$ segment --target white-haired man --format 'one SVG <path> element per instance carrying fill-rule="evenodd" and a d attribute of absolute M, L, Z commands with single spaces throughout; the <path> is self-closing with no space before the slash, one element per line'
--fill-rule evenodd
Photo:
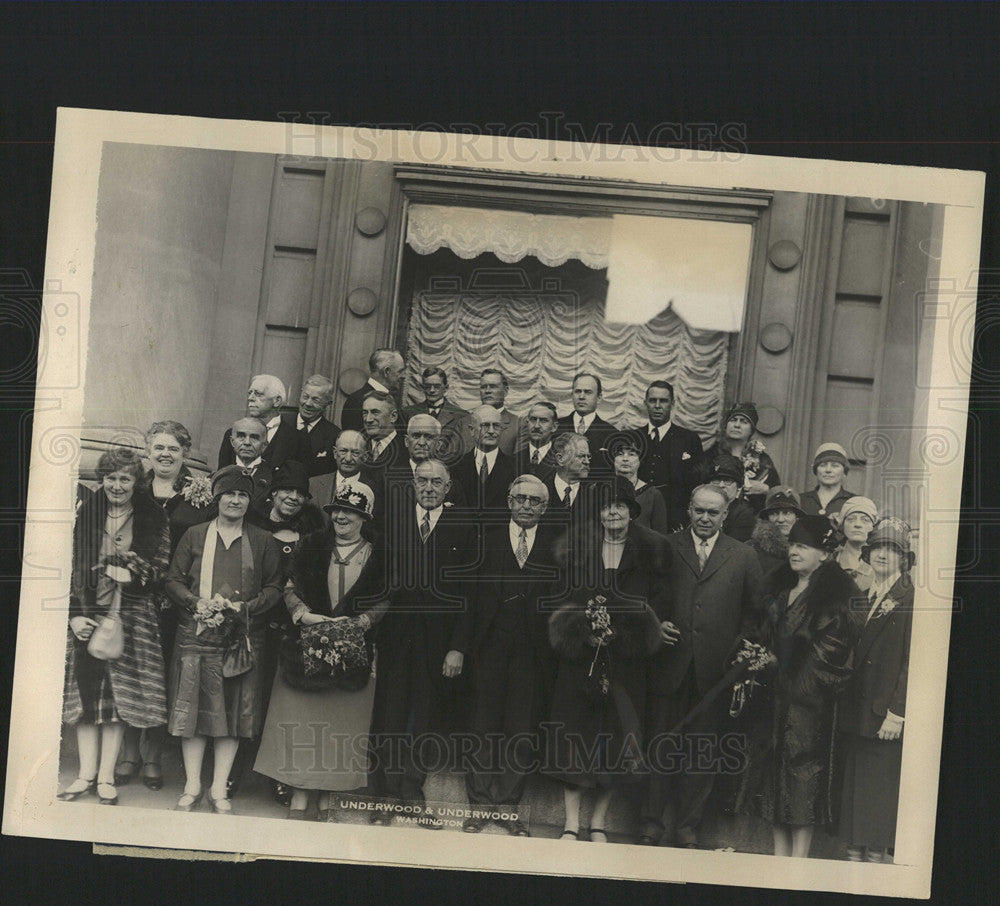
<path fill-rule="evenodd" d="M 265 446 L 260 458 L 275 467 L 288 460 L 304 462 L 308 459 L 308 451 L 294 425 L 282 420 L 280 410 L 286 398 L 286 391 L 282 382 L 273 375 L 261 374 L 253 377 L 247 391 L 246 417 L 259 419 L 266 428 Z M 232 439 L 231 429 L 227 429 L 220 446 L 218 461 L 218 468 L 234 464 L 236 460 Z"/>

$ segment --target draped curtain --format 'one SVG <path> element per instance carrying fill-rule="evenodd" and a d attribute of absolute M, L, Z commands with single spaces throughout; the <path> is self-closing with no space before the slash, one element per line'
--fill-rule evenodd
<path fill-rule="evenodd" d="M 467 410 L 479 405 L 478 376 L 487 367 L 499 368 L 511 381 L 507 403 L 511 410 L 522 415 L 533 402 L 543 399 L 555 403 L 561 415 L 571 410 L 571 381 L 578 371 L 590 371 L 600 376 L 605 390 L 597 412 L 620 429 L 645 423 L 644 392 L 651 380 L 666 379 L 675 385 L 675 420 L 698 432 L 706 446 L 717 436 L 726 372 L 729 334 L 690 328 L 669 308 L 642 324 L 613 323 L 604 319 L 607 286 L 602 272 L 586 271 L 575 262 L 551 270 L 526 257 L 518 266 L 485 268 L 456 260 L 447 252 L 436 253 L 437 267 L 421 258 L 415 284 L 407 329 L 407 396 L 412 403 L 421 399 L 420 374 L 428 366 L 442 367 L 449 376 L 449 399 Z M 453 287 L 438 291 L 428 273 L 446 273 Z M 496 262 L 493 256 L 484 255 L 475 264 Z M 511 274 L 503 288 L 503 273 Z"/>

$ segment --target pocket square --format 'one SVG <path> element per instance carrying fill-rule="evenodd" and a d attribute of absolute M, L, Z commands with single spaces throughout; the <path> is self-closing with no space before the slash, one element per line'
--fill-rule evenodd
<path fill-rule="evenodd" d="M 690 454 L 688 452 L 684 452 L 682 455 L 681 460 L 684 461 L 688 460 L 692 458 Z"/>
<path fill-rule="evenodd" d="M 327 451 L 325 450 L 321 450 L 316 454 L 316 458 L 326 457 L 327 455 Z"/>

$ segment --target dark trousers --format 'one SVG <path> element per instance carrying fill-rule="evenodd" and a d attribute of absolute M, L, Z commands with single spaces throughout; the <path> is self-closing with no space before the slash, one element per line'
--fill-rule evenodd
<path fill-rule="evenodd" d="M 370 785 L 373 795 L 410 802 L 424 802 L 423 788 L 428 760 L 439 756 L 433 752 L 415 749 L 413 744 L 436 723 L 438 690 L 429 673 L 426 646 L 418 633 L 402 632 L 380 644 L 377 664 L 372 727 Z"/>
<path fill-rule="evenodd" d="M 466 766 L 466 786 L 470 804 L 499 805 L 516 805 L 520 801 L 528 773 L 532 768 L 536 747 L 530 735 L 537 724 L 539 691 L 539 680 L 535 654 L 530 641 L 500 632 L 491 632 L 478 653 L 474 670 L 474 702 L 472 727 L 481 746 Z"/>
<path fill-rule="evenodd" d="M 697 842 L 697 831 L 714 784 L 716 771 L 715 764 L 720 724 L 720 701 L 716 701 L 701 714 L 683 727 L 680 734 L 668 737 L 669 733 L 701 699 L 704 693 L 697 685 L 693 661 L 679 687 L 672 693 L 663 695 L 649 694 L 647 706 L 647 733 L 651 774 L 642 792 L 643 798 L 641 813 L 644 832 L 656 836 L 663 830 L 663 812 L 670 802 L 674 807 L 674 826 L 676 842 L 681 845 Z"/>

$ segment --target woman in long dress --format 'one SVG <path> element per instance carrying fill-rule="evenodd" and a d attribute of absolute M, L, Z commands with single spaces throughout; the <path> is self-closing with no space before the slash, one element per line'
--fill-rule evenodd
<path fill-rule="evenodd" d="M 197 806 L 203 795 L 201 772 L 208 737 L 214 740 L 214 767 L 209 802 L 213 812 L 227 814 L 233 812 L 226 785 L 240 739 L 257 736 L 263 721 L 260 672 L 252 663 L 248 671 L 227 676 L 224 666 L 226 651 L 248 634 L 252 652 L 261 650 L 268 611 L 281 599 L 280 555 L 271 534 L 243 521 L 253 493 L 253 479 L 239 464 L 220 469 L 212 478 L 212 491 L 218 503 L 218 518 L 187 530 L 177 547 L 166 583 L 167 592 L 179 607 L 179 622 L 170 673 L 168 732 L 180 738 L 187 783 L 175 809 L 188 812 Z M 197 616 L 217 596 L 235 605 L 223 625 L 213 626 Z"/>
<path fill-rule="evenodd" d="M 607 842 L 605 826 L 607 812 L 616 789 L 644 779 L 644 729 L 647 661 L 661 643 L 659 613 L 665 612 L 670 551 L 664 536 L 633 523 L 639 512 L 631 482 L 619 476 L 599 486 L 599 525 L 586 527 L 568 546 L 572 603 L 562 606 L 549 620 L 549 637 L 559 661 L 551 708 L 551 723 L 557 729 L 550 742 L 548 774 L 563 782 L 565 815 L 563 839 L 580 840 L 580 811 L 585 789 L 596 791 L 588 838 L 594 842 Z M 600 627 L 607 617 L 607 633 Z"/>
<path fill-rule="evenodd" d="M 901 767 L 910 638 L 913 610 L 914 587 L 909 574 L 915 558 L 910 548 L 910 528 L 904 521 L 887 517 L 874 525 L 861 554 L 874 570 L 863 615 L 865 620 L 854 653 L 855 671 L 847 691 L 839 705 L 838 726 L 845 756 L 838 834 L 847 842 L 849 860 L 879 862 L 891 859 L 894 844 Z"/>
<path fill-rule="evenodd" d="M 331 527 L 305 537 L 292 554 L 291 583 L 285 590 L 285 604 L 297 630 L 316 625 L 355 629 L 364 640 L 366 662 L 335 676 L 311 679 L 305 672 L 301 648 L 297 638 L 285 642 L 254 770 L 293 788 L 288 818 L 303 819 L 315 798 L 319 821 L 333 817 L 332 798 L 321 794 L 359 789 L 367 784 L 368 742 L 375 686 L 370 680 L 374 628 L 387 610 L 385 559 L 382 550 L 362 535 L 362 528 L 372 520 L 374 497 L 369 487 L 360 483 L 346 486 L 325 509 L 331 515 Z"/>
<path fill-rule="evenodd" d="M 159 726 L 166 721 L 164 667 L 153 595 L 168 563 L 169 539 L 167 519 L 162 510 L 140 490 L 145 476 L 139 456 L 129 448 L 114 448 L 101 456 L 96 470 L 102 487 L 80 504 L 74 535 L 67 662 L 64 692 L 63 722 L 75 726 L 80 763 L 78 777 L 58 797 L 69 802 L 96 790 L 102 804 L 116 805 L 115 767 L 126 727 L 141 729 Z M 123 643 L 121 654 L 110 659 L 94 656 L 87 646 L 103 618 L 111 618 L 117 609 Z"/>
<path fill-rule="evenodd" d="M 183 463 L 192 447 L 192 437 L 182 423 L 171 420 L 153 422 L 145 437 L 147 458 L 151 467 L 146 473 L 145 487 L 166 514 L 169 522 L 171 559 L 182 536 L 190 526 L 211 520 L 217 513 L 207 477 L 196 478 Z M 116 784 L 128 783 L 141 766 L 142 781 L 150 790 L 159 791 L 163 784 L 161 764 L 162 749 L 167 737 L 165 725 L 142 732 L 133 729 L 126 728 L 121 757 L 115 772 Z M 155 596 L 164 664 L 170 664 L 177 625 L 177 611 L 163 591 Z"/>
<path fill-rule="evenodd" d="M 738 812 L 760 815 L 772 825 L 775 855 L 808 857 L 814 828 L 832 821 L 832 754 L 836 699 L 849 679 L 853 638 L 851 606 L 858 593 L 855 584 L 831 558 L 837 537 L 827 518 L 807 515 L 798 519 L 790 530 L 788 566 L 774 571 L 765 582 L 762 597 L 765 616 L 760 639 L 776 656 L 777 668 L 772 677 L 771 735 L 761 750 L 752 753 L 746 786 L 737 799 Z"/>

